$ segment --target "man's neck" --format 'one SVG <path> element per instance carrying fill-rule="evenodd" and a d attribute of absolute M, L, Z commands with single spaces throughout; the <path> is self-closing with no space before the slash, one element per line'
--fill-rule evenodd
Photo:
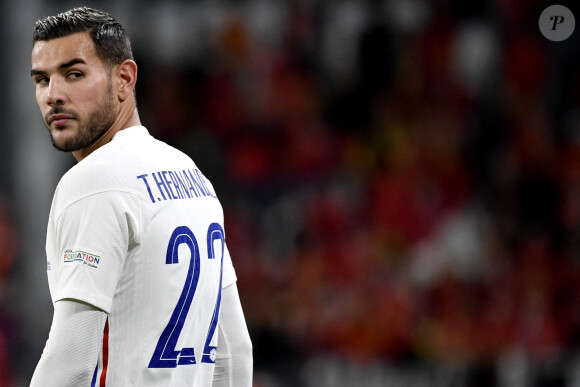
<path fill-rule="evenodd" d="M 123 114 L 120 114 L 117 121 L 99 138 L 87 147 L 72 152 L 73 155 L 78 162 L 82 161 L 86 157 L 97 149 L 106 144 L 110 142 L 116 133 L 120 131 L 133 126 L 137 126 L 141 125 L 141 124 L 137 109 L 135 108 L 132 113 L 127 119 L 123 119 Z"/>

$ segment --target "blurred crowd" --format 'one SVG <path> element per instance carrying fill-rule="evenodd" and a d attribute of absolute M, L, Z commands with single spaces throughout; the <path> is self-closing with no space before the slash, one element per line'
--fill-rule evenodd
<path fill-rule="evenodd" d="M 538 16 L 550 2 L 510 0 L 467 2 L 457 0 L 339 1 L 225 1 L 205 22 L 210 26 L 187 47 L 189 29 L 175 30 L 178 48 L 162 53 L 149 49 L 142 32 L 130 30 L 140 71 L 137 93 L 142 120 L 153 134 L 190 154 L 214 185 L 225 211 L 227 241 L 236 269 L 241 297 L 254 345 L 256 386 L 352 386 L 347 374 L 356 373 L 358 385 L 385 385 L 391 370 L 425 374 L 425 379 L 401 377 L 400 385 L 431 385 L 442 368 L 452 369 L 439 385 L 474 386 L 564 386 L 580 384 L 580 59 L 578 30 L 567 41 L 556 43 L 543 38 L 538 29 Z M 10 224 L 8 212 L 0 206 L 0 288 L 17 254 L 18 235 Z M 13 318 L 3 306 L 0 319 L 0 385 L 9 385 L 10 369 L 9 348 Z M 152 6 L 151 17 L 204 9 L 204 2 L 172 2 Z M 568 5 L 578 18 L 580 10 Z"/>

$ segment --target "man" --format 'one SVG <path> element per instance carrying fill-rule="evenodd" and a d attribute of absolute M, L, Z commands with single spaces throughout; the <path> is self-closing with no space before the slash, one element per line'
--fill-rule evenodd
<path fill-rule="evenodd" d="M 129 41 L 122 26 L 106 13 L 83 7 L 37 21 L 34 32 L 31 75 L 36 85 L 36 97 L 54 146 L 59 150 L 72 152 L 78 163 L 63 176 L 55 192 L 49 218 L 46 247 L 48 282 L 54 306 L 54 315 L 49 337 L 32 379 L 31 386 L 210 386 L 250 386 L 252 377 L 252 349 L 236 286 L 236 277 L 225 241 L 222 208 L 211 185 L 188 156 L 150 136 L 146 128 L 141 127 L 134 94 L 137 72 Z"/>

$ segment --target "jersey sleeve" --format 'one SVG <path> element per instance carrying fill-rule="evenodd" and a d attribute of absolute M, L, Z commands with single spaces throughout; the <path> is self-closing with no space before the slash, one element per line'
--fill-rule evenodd
<path fill-rule="evenodd" d="M 107 317 L 104 312 L 84 303 L 66 300 L 56 303 L 50 333 L 40 360 L 36 368 L 29 387 L 66 386 L 86 386 L 90 385 L 94 372 L 103 338 L 103 330 Z"/>
<path fill-rule="evenodd" d="M 91 195 L 81 199 L 68 206 L 55 221 L 54 229 L 53 248 L 46 251 L 53 256 L 48 259 L 53 263 L 50 270 L 54 270 L 54 287 L 51 291 L 54 302 L 64 299 L 73 299 L 85 302 L 110 313 L 113 298 L 130 246 L 138 242 L 139 209 L 138 202 L 133 195 L 128 193 L 111 191 Z"/>

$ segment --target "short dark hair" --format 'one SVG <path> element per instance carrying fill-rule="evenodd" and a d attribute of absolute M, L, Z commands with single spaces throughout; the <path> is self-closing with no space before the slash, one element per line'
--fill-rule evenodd
<path fill-rule="evenodd" d="M 84 32 L 88 33 L 92 40 L 96 50 L 96 54 L 103 63 L 109 68 L 121 63 L 127 59 L 133 59 L 132 51 L 129 37 L 127 35 L 123 26 L 107 13 L 102 11 L 87 7 L 80 7 L 52 16 L 47 16 L 37 21 L 34 28 L 33 39 L 33 44 L 39 41 L 44 41 L 67 36 L 72 34 Z"/>

